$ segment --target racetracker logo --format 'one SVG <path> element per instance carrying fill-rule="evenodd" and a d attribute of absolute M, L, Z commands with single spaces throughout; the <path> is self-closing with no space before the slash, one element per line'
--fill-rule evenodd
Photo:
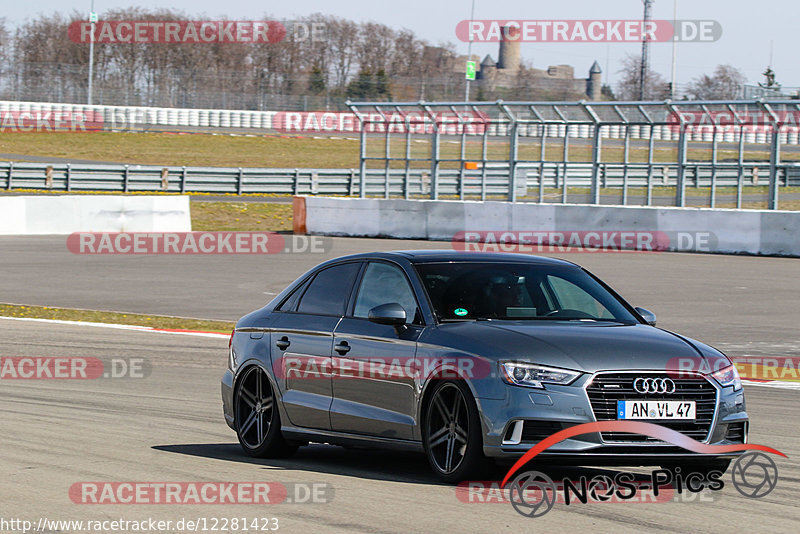
<path fill-rule="evenodd" d="M 654 231 L 571 230 L 567 231 L 461 231 L 452 237 L 452 246 L 454 250 L 469 252 L 509 252 L 535 254 L 540 253 L 602 252 L 654 252 L 671 251 L 712 252 L 718 248 L 718 241 L 714 233 L 703 231 Z"/>
<path fill-rule="evenodd" d="M 118 20 L 116 21 L 98 21 L 94 26 L 94 42 L 104 44 L 136 44 L 145 43 L 178 44 L 278 43 L 282 41 L 302 42 L 306 41 L 319 42 L 326 38 L 325 22 L 286 21 L 282 22 L 274 21 L 163 21 L 141 20 Z M 75 43 L 88 43 L 92 41 L 92 23 L 85 21 L 75 21 L 70 24 L 68 31 L 69 38 Z"/>
<path fill-rule="evenodd" d="M 83 132 L 103 129 L 103 113 L 60 111 L 0 111 L 0 132 L 43 132 L 60 131 Z"/>
<path fill-rule="evenodd" d="M 323 253 L 332 249 L 332 239 L 319 236 L 284 236 L 280 234 L 268 232 L 220 232 L 128 233 L 100 233 L 78 232 L 70 235 L 67 239 L 67 249 L 74 254 L 151 254 L 155 255 L 176 254 L 199 254 L 206 255 L 229 254 Z"/>
<path fill-rule="evenodd" d="M 287 380 L 332 379 L 420 380 L 429 379 L 477 379 L 489 377 L 493 368 L 488 361 L 476 358 L 442 357 L 435 358 L 417 357 L 393 357 L 389 358 L 373 357 L 361 360 L 355 360 L 347 358 L 329 358 L 287 353 L 274 361 L 273 369 L 276 377 Z"/>
<path fill-rule="evenodd" d="M 98 358 L 88 357 L 1 357 L 0 362 L 0 380 L 89 380 L 107 378 L 147 378 L 151 373 L 151 364 L 142 358 L 114 358 L 104 362 Z"/>
<path fill-rule="evenodd" d="M 286 37 L 286 29 L 281 23 L 273 21 L 100 21 L 94 24 L 94 42 L 104 44 L 160 43 L 169 44 L 251 43 L 278 43 Z M 68 34 L 73 43 L 88 43 L 92 41 L 92 23 L 84 21 L 74 21 L 69 25 Z"/>
<path fill-rule="evenodd" d="M 729 134 L 741 131 L 745 133 L 764 133 L 771 132 L 774 127 L 796 131 L 800 126 L 800 110 L 774 110 L 768 111 L 751 110 L 729 111 L 731 110 L 679 111 L 671 112 L 667 117 L 667 123 L 672 132 L 679 132 L 681 127 L 691 132 L 706 133 Z"/>
<path fill-rule="evenodd" d="M 463 42 L 498 42 L 503 41 L 569 43 L 594 43 L 601 42 L 640 43 L 645 40 L 656 42 L 713 42 L 719 40 L 722 34 L 722 28 L 719 22 L 712 20 L 680 20 L 676 21 L 658 20 L 647 21 L 637 20 L 462 20 L 456 25 L 456 37 Z"/>
<path fill-rule="evenodd" d="M 474 135 L 483 134 L 491 123 L 489 116 L 479 111 L 432 112 L 428 113 L 418 112 L 406 112 L 401 110 L 393 113 L 364 113 L 359 116 L 345 112 L 302 112 L 280 111 L 276 113 L 272 123 L 274 130 L 286 133 L 354 133 L 364 131 L 368 133 L 431 134 L 437 131 L 442 134 L 454 135 L 467 134 Z"/>
<path fill-rule="evenodd" d="M 78 482 L 69 487 L 69 498 L 74 504 L 107 505 L 129 504 L 134 505 L 177 505 L 194 504 L 217 505 L 318 504 L 332 502 L 334 493 L 332 486 L 326 483 L 303 483 L 283 484 L 275 482 L 221 482 L 191 481 L 189 482 Z"/>
<path fill-rule="evenodd" d="M 726 358 L 721 358 L 711 361 L 702 357 L 685 356 L 670 359 L 666 366 L 672 377 L 682 378 L 696 376 L 696 373 L 705 374 L 710 374 L 721 370 L 728 366 L 732 363 L 736 368 L 741 379 L 756 381 L 779 381 L 800 382 L 800 357 L 746 356 L 729 356 L 730 364 Z"/>

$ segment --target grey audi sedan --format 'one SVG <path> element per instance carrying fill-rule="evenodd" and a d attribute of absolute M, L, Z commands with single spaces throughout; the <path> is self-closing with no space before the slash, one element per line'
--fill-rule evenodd
<path fill-rule="evenodd" d="M 264 457 L 287 456 L 310 442 L 356 447 L 380 447 L 424 451 L 433 470 L 442 480 L 454 482 L 476 474 L 489 460 L 518 458 L 540 441 L 571 426 L 598 421 L 637 420 L 661 425 L 705 444 L 745 444 L 749 424 L 739 373 L 724 354 L 705 344 L 655 327 L 655 316 L 646 310 L 634 308 L 594 275 L 571 262 L 534 256 L 443 251 L 408 251 L 353 255 L 328 261 L 302 275 L 266 306 L 240 319 L 231 335 L 228 367 L 221 382 L 224 417 L 248 455 Z M 537 457 L 553 463 L 683 466 L 699 470 L 725 470 L 732 457 L 724 454 L 698 454 L 646 435 L 607 431 L 574 436 L 551 446 Z"/>

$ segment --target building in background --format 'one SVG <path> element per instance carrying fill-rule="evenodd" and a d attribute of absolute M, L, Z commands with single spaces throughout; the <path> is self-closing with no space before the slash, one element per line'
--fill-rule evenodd
<path fill-rule="evenodd" d="M 518 37 L 519 28 L 511 27 L 508 31 L 508 39 L 505 27 L 502 33 L 504 37 L 499 46 L 499 56 L 497 62 L 488 54 L 478 66 L 477 75 L 478 87 L 482 92 L 493 94 L 508 91 L 519 93 L 525 89 L 535 94 L 526 97 L 535 98 L 537 93 L 543 96 L 550 95 L 586 99 L 595 101 L 601 99 L 602 81 L 602 71 L 597 61 L 593 63 L 586 78 L 576 78 L 573 65 L 556 65 L 543 69 L 529 68 L 522 66 L 520 47 L 521 42 Z"/>

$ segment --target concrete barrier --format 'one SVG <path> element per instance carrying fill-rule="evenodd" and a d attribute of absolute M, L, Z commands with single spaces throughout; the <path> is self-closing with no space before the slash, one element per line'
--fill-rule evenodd
<path fill-rule="evenodd" d="M 0 196 L 0 235 L 27 235 L 70 234 L 75 232 L 191 232 L 189 196 L 134 196 L 112 195 L 40 195 L 36 196 Z"/>
<path fill-rule="evenodd" d="M 327 235 L 442 240 L 464 239 L 465 232 L 490 232 L 495 238 L 502 235 L 511 242 L 522 232 L 546 233 L 544 244 L 556 233 L 563 239 L 564 233 L 575 235 L 596 232 L 650 233 L 657 238 L 662 250 L 765 255 L 800 256 L 800 212 L 720 209 L 538 204 L 499 202 L 361 199 L 309 196 L 296 198 L 294 204 L 294 232 Z"/>

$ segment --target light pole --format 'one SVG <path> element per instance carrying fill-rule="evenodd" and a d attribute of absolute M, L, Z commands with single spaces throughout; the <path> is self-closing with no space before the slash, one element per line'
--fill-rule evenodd
<path fill-rule="evenodd" d="M 472 0 L 470 20 L 468 24 L 469 39 L 468 50 L 468 56 L 467 61 L 471 61 L 471 54 L 473 39 L 471 29 L 471 23 L 474 18 L 475 4 L 475 0 Z M 465 98 L 465 102 L 468 102 L 470 98 L 470 80 L 469 78 L 466 79 Z"/>
<path fill-rule="evenodd" d="M 669 94 L 670 99 L 674 99 L 676 92 L 676 68 L 677 46 L 677 36 L 673 34 L 672 51 L 671 73 L 670 96 Z M 673 31 L 676 32 L 677 18 L 677 0 L 673 0 Z"/>
<path fill-rule="evenodd" d="M 640 69 L 640 75 L 639 100 L 641 101 L 645 100 L 647 89 L 646 85 L 647 81 L 649 64 L 649 40 L 647 31 L 644 32 L 642 47 L 642 55 Z M 642 0 L 644 5 L 643 28 L 647 29 L 651 16 L 651 7 L 655 0 Z"/>
<path fill-rule="evenodd" d="M 87 92 L 87 105 L 92 105 L 93 94 L 93 70 L 94 64 L 93 56 L 95 36 L 95 24 L 97 21 L 97 16 L 94 10 L 94 0 L 91 0 L 91 5 L 89 17 L 91 28 L 90 36 L 89 59 L 88 85 Z"/>

